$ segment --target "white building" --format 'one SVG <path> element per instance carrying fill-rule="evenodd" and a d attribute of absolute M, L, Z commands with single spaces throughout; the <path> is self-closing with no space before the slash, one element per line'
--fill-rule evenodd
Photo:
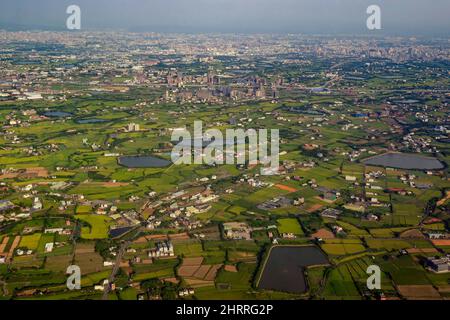
<path fill-rule="evenodd" d="M 45 252 L 52 252 L 54 247 L 54 243 L 52 242 L 50 243 L 46 243 L 45 246 Z"/>

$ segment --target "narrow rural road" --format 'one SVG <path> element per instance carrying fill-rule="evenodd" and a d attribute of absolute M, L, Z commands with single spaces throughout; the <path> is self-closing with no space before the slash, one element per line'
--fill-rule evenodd
<path fill-rule="evenodd" d="M 9 292 L 8 293 L 7 283 L 5 281 L 1 280 L 0 281 L 0 285 L 2 286 L 3 294 L 4 296 L 8 296 Z"/>
<path fill-rule="evenodd" d="M 103 300 L 108 300 L 109 293 L 111 289 L 111 284 L 114 283 L 116 275 L 119 270 L 121 261 L 124 254 L 127 248 L 130 244 L 132 242 L 126 241 L 121 245 L 117 254 L 115 263 L 112 270 L 111 274 L 108 280 L 108 284 L 105 285 L 103 294 L 102 299 Z"/>

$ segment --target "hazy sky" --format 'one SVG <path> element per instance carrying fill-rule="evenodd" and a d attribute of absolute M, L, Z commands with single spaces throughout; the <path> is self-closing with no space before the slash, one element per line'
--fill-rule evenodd
<path fill-rule="evenodd" d="M 391 34 L 427 34 L 450 35 L 450 0 L 0 0 L 0 27 L 51 28 L 64 28 L 68 16 L 65 11 L 69 4 L 78 4 L 82 11 L 82 29 L 123 29 L 137 31 L 178 32 L 226 32 L 249 33 L 366 33 L 367 6 L 374 4 L 381 6 L 383 32 Z"/>

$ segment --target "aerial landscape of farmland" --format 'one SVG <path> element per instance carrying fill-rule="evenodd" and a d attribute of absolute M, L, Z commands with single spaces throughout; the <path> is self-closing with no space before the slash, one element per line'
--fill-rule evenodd
<path fill-rule="evenodd" d="M 0 30 L 0 300 L 417 300 L 446 300 L 450 298 L 450 47 L 449 37 L 369 36 L 294 34 L 177 33 L 82 30 L 78 31 L 6 30 Z M 379 270 L 379 283 L 370 284 L 371 270 Z M 252 160 L 253 150 L 261 157 Z"/>

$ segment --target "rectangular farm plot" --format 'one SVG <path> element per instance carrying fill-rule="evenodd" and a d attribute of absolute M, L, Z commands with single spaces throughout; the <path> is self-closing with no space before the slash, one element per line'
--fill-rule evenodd
<path fill-rule="evenodd" d="M 71 265 L 72 260 L 72 256 L 70 255 L 64 255 L 60 256 L 50 256 L 46 258 L 45 267 L 45 269 L 56 272 L 65 272 L 68 266 Z"/>
<path fill-rule="evenodd" d="M 222 266 L 223 265 L 213 265 L 209 270 L 204 279 L 208 281 L 214 281 L 217 275 L 218 269 L 219 271 Z"/>
<path fill-rule="evenodd" d="M 200 242 L 196 241 L 173 241 L 175 255 L 180 256 L 178 255 L 183 255 L 188 257 L 197 256 L 201 255 L 203 251 L 202 245 Z"/>
<path fill-rule="evenodd" d="M 98 253 L 95 252 L 91 253 L 76 254 L 75 259 L 75 264 L 79 266 L 82 274 L 86 274 L 103 271 L 102 270 L 106 267 L 103 267 L 103 259 Z"/>
<path fill-rule="evenodd" d="M 286 191 L 290 193 L 293 193 L 298 191 L 298 190 L 292 187 L 280 184 L 276 184 L 275 187 L 281 190 Z"/>
<path fill-rule="evenodd" d="M 365 251 L 365 249 L 363 245 L 354 243 L 325 243 L 327 244 L 322 244 L 321 247 L 327 254 L 334 255 L 342 255 L 353 254 Z"/>
<path fill-rule="evenodd" d="M 4 253 L 6 249 L 7 243 L 8 245 L 9 238 L 10 237 L 6 236 L 2 239 L 2 242 L 0 244 L 0 253 Z"/>
<path fill-rule="evenodd" d="M 193 257 L 189 258 L 184 258 L 183 261 L 183 266 L 199 266 L 201 265 L 203 261 L 203 257 Z"/>
<path fill-rule="evenodd" d="M 187 278 L 189 279 L 185 279 L 185 282 L 190 286 L 194 288 L 196 288 L 212 286 L 214 285 L 214 282 L 212 281 L 203 280 L 199 279 Z"/>
<path fill-rule="evenodd" d="M 81 243 L 77 245 L 75 251 L 75 259 L 74 263 L 79 266 L 83 275 L 86 274 L 97 272 L 104 270 L 103 263 L 103 259 L 95 250 L 95 245 L 92 243 Z"/>
<path fill-rule="evenodd" d="M 19 244 L 21 240 L 21 236 L 16 236 L 13 241 L 9 249 L 8 256 L 8 257 L 12 257 L 14 254 L 14 252 L 16 248 Z"/>
<path fill-rule="evenodd" d="M 200 267 L 199 265 L 192 265 L 190 266 L 181 266 L 178 270 L 178 272 L 179 276 L 184 277 L 190 277 L 194 275 L 195 273 Z"/>
<path fill-rule="evenodd" d="M 43 258 L 40 258 L 33 254 L 33 255 L 22 256 L 18 256 L 14 257 L 12 265 L 13 268 L 21 269 L 22 268 L 41 268 L 43 264 L 44 260 Z"/>
<path fill-rule="evenodd" d="M 228 250 L 228 257 L 229 261 L 234 262 L 252 262 L 256 261 L 257 255 L 257 253 L 253 252 L 242 251 L 232 250 Z"/>
<path fill-rule="evenodd" d="M 346 233 L 350 235 L 351 236 L 367 236 L 369 235 L 367 231 L 363 229 L 358 228 L 352 224 L 341 221 L 337 221 L 336 223 L 344 229 Z"/>
<path fill-rule="evenodd" d="M 432 242 L 435 246 L 439 246 L 450 247 L 450 240 L 432 240 Z"/>
<path fill-rule="evenodd" d="M 218 270 L 223 266 L 220 264 L 215 265 L 201 264 L 204 260 L 203 257 L 192 257 L 183 259 L 183 263 L 178 269 L 178 275 L 184 278 L 187 284 L 193 287 L 197 287 L 210 286 L 214 285 L 214 281 Z"/>
<path fill-rule="evenodd" d="M 104 239 L 108 238 L 108 234 L 111 218 L 99 215 L 77 215 L 76 218 L 80 220 L 85 222 L 88 226 L 82 227 L 81 233 L 81 237 L 85 239 Z"/>
<path fill-rule="evenodd" d="M 211 267 L 210 265 L 203 265 L 199 267 L 193 275 L 193 277 L 201 279 L 204 279 L 206 276 Z"/>
<path fill-rule="evenodd" d="M 90 253 L 95 252 L 95 244 L 91 243 L 78 243 L 76 246 L 75 250 L 75 254 L 77 254 Z"/>
<path fill-rule="evenodd" d="M 412 245 L 406 241 L 402 240 L 388 239 L 390 240 L 372 239 L 366 239 L 366 242 L 369 248 L 376 249 L 384 249 L 390 251 L 394 250 L 407 249 L 412 247 Z"/>
<path fill-rule="evenodd" d="M 279 219 L 277 220 L 279 233 L 283 234 L 284 233 L 291 233 L 295 235 L 302 235 L 304 234 L 300 224 L 297 219 L 293 218 L 286 218 L 284 219 Z"/>
<path fill-rule="evenodd" d="M 439 292 L 431 285 L 399 285 L 398 288 L 399 293 L 404 297 L 409 300 L 432 300 L 441 299 Z"/>
<path fill-rule="evenodd" d="M 39 233 L 35 233 L 35 234 L 23 236 L 18 246 L 18 247 L 22 247 L 26 248 L 30 250 L 35 250 L 38 248 L 40 237 L 41 239 L 41 234 Z"/>

